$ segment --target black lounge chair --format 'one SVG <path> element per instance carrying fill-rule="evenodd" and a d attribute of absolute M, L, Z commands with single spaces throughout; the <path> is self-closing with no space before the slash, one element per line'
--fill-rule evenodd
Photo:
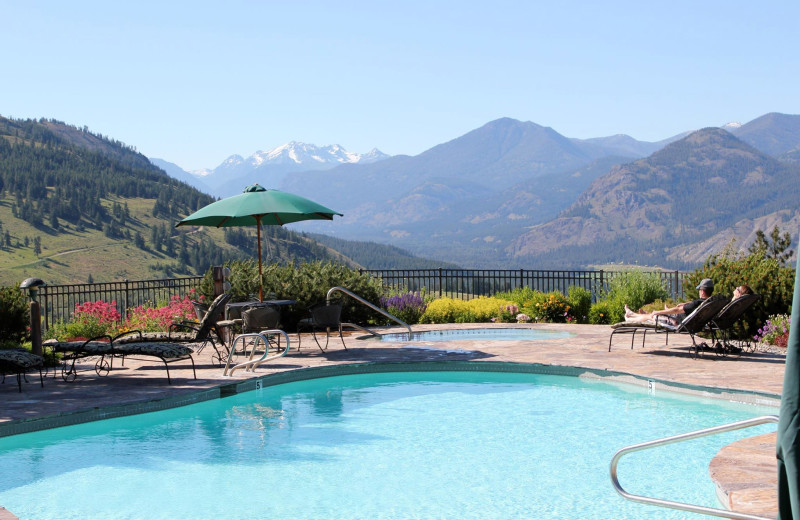
<path fill-rule="evenodd" d="M 76 362 L 81 359 L 92 357 L 99 358 L 95 363 L 95 372 L 100 376 L 106 376 L 113 368 L 113 360 L 116 355 L 122 357 L 122 366 L 126 357 L 144 356 L 158 358 L 164 363 L 169 384 L 171 384 L 171 377 L 169 371 L 169 363 L 184 360 L 190 360 L 193 368 L 194 378 L 196 379 L 195 365 L 192 357 L 193 351 L 190 347 L 173 342 L 139 341 L 141 342 L 117 343 L 107 336 L 103 336 L 85 341 L 60 342 L 49 340 L 43 344 L 52 350 L 53 354 L 62 353 L 62 378 L 67 382 L 73 382 L 77 376 Z"/>
<path fill-rule="evenodd" d="M 328 346 L 330 334 L 331 330 L 337 330 L 345 351 L 347 348 L 342 333 L 342 324 L 341 320 L 342 306 L 341 302 L 333 301 L 326 301 L 314 305 L 309 308 L 310 317 L 299 321 L 297 326 L 298 336 L 298 352 L 300 349 L 300 333 L 304 330 L 311 330 L 314 339 L 321 351 L 325 352 Z M 324 349 L 317 338 L 316 332 L 324 330 L 326 333 L 326 341 Z"/>
<path fill-rule="evenodd" d="M 44 366 L 44 357 L 19 349 L 4 349 L 0 351 L 0 374 L 2 374 L 2 383 L 4 383 L 6 374 L 12 374 L 16 375 L 19 393 L 22 391 L 22 380 L 25 376 L 25 373 L 31 370 L 38 370 L 40 377 L 40 384 L 43 388 L 43 377 L 42 370 Z"/>
<path fill-rule="evenodd" d="M 62 353 L 62 366 L 61 373 L 64 380 L 68 382 L 74 381 L 77 376 L 76 362 L 81 359 L 93 357 L 98 358 L 95 364 L 95 371 L 100 376 L 106 376 L 111 369 L 113 354 L 113 348 L 110 336 L 101 336 L 82 341 L 69 341 L 61 342 L 54 340 L 48 340 L 43 343 L 43 347 L 50 348 L 55 362 L 57 353 Z M 53 376 L 56 377 L 56 371 Z"/>
<path fill-rule="evenodd" d="M 687 316 L 677 325 L 658 322 L 651 324 L 641 324 L 622 322 L 614 325 L 609 341 L 608 351 L 610 352 L 613 338 L 615 334 L 622 334 L 629 333 L 634 335 L 640 331 L 643 336 L 643 347 L 647 331 L 658 333 L 666 333 L 666 344 L 668 344 L 669 333 L 678 334 L 689 334 L 692 340 L 692 347 L 694 351 L 694 357 L 698 357 L 705 346 L 704 342 L 698 345 L 695 339 L 696 335 L 704 331 L 710 332 L 710 323 L 730 301 L 728 297 L 721 295 L 712 295 Z M 634 340 L 632 338 L 631 349 L 633 348 Z"/>
<path fill-rule="evenodd" d="M 756 302 L 761 299 L 761 295 L 753 293 L 743 295 L 731 301 L 714 318 L 710 324 L 710 328 L 713 335 L 714 345 L 715 352 L 722 355 L 731 354 L 741 354 L 742 350 L 741 346 L 734 345 L 732 339 L 733 327 Z"/>
<path fill-rule="evenodd" d="M 230 293 L 222 293 L 209 306 L 203 317 L 199 322 L 193 321 L 186 321 L 173 323 L 167 332 L 143 332 L 136 330 L 125 332 L 112 339 L 115 346 L 133 343 L 202 343 L 196 352 L 200 353 L 207 344 L 211 345 L 215 352 L 211 358 L 220 364 L 226 355 L 225 336 L 224 329 L 233 325 L 234 321 L 223 321 L 219 320 L 231 295 Z"/>
<path fill-rule="evenodd" d="M 194 379 L 197 380 L 195 366 L 192 354 L 195 352 L 189 347 L 175 343 L 155 342 L 148 341 L 122 344 L 113 346 L 113 353 L 122 357 L 122 364 L 124 364 L 125 357 L 133 357 L 140 356 L 155 357 L 161 360 L 164 364 L 166 371 L 168 380 L 168 384 L 171 384 L 171 379 L 169 371 L 169 363 L 185 360 L 189 360 L 192 366 Z"/>

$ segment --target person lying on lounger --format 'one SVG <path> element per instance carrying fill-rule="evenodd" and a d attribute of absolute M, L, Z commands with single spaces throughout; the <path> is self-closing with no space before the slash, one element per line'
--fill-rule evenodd
<path fill-rule="evenodd" d="M 713 294 L 714 284 L 711 279 L 706 278 L 702 280 L 696 288 L 699 292 L 699 298 L 689 302 L 681 303 L 673 307 L 660 310 L 649 313 L 638 313 L 633 311 L 625 304 L 625 321 L 632 323 L 647 323 L 677 325 L 684 317 L 692 312 Z"/>

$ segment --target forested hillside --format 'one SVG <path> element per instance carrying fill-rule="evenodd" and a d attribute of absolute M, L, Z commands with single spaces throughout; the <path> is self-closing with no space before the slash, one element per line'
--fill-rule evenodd
<path fill-rule="evenodd" d="M 240 228 L 216 229 L 175 228 L 175 222 L 214 199 L 183 183 L 172 179 L 131 147 L 88 131 L 51 120 L 11 120 L 0 117 L 0 284 L 16 283 L 29 276 L 37 276 L 53 284 L 198 274 L 215 265 L 237 258 L 256 258 L 255 229 Z M 283 262 L 333 258 L 352 265 L 348 259 L 302 235 L 280 228 L 265 228 L 265 261 Z"/>
<path fill-rule="evenodd" d="M 459 268 L 459 266 L 451 263 L 416 257 L 407 251 L 393 246 L 361 241 L 351 241 L 318 234 L 307 234 L 316 241 L 338 251 L 366 269 L 420 269 L 451 268 Z"/>
<path fill-rule="evenodd" d="M 508 249 L 518 261 L 545 261 L 549 258 L 565 259 L 578 265 L 588 262 L 614 262 L 634 258 L 641 263 L 663 265 L 673 268 L 686 268 L 727 245 L 733 228 L 740 240 L 738 247 L 746 247 L 759 229 L 770 229 L 775 225 L 794 234 L 793 221 L 797 212 L 797 200 L 800 195 L 800 168 L 767 156 L 718 127 L 699 130 L 644 159 L 613 168 L 609 174 L 596 180 L 574 204 L 553 221 L 532 228 Z"/>

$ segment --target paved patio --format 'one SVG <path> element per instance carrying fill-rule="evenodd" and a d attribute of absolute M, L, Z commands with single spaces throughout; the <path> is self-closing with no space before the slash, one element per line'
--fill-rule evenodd
<path fill-rule="evenodd" d="M 608 344 L 611 330 L 608 326 L 537 324 L 534 328 L 573 332 L 575 336 L 567 339 L 523 341 L 464 341 L 418 343 L 414 342 L 391 343 L 358 340 L 359 333 L 346 336 L 347 351 L 334 336 L 326 353 L 321 353 L 310 336 L 303 335 L 302 350 L 292 349 L 288 355 L 261 366 L 253 373 L 239 370 L 227 378 L 211 361 L 211 348 L 195 356 L 197 380 L 192 378 L 191 364 L 187 361 L 170 364 L 172 385 L 168 385 L 163 364 L 155 358 L 146 361 L 126 360 L 124 368 L 116 361 L 110 376 L 98 377 L 93 370 L 93 359 L 82 365 L 76 382 L 68 383 L 50 373 L 41 388 L 37 376 L 29 375 L 21 393 L 17 392 L 16 381 L 10 378 L 0 388 L 3 404 L 0 413 L 0 436 L 85 421 L 177 406 L 255 388 L 255 384 L 269 384 L 288 377 L 304 377 L 302 370 L 365 364 L 469 361 L 496 364 L 519 363 L 548 365 L 556 371 L 561 367 L 577 367 L 593 377 L 611 377 L 625 382 L 684 392 L 695 393 L 776 406 L 780 400 L 785 358 L 780 354 L 757 353 L 734 357 L 721 357 L 708 353 L 698 359 L 692 359 L 689 337 L 669 335 L 669 346 L 665 347 L 665 335 L 649 334 L 643 348 L 640 334 L 631 350 L 631 335 L 617 335 L 609 353 Z M 741 442 L 723 449 L 712 464 L 711 469 L 722 500 L 735 510 L 776 517 L 776 485 L 775 438 L 773 434 Z M 415 326 L 414 330 L 424 330 L 443 326 Z M 4 510 L 0 509 L 0 519 L 11 518 Z M 498 324 L 497 327 L 519 327 L 515 324 Z M 468 328 L 477 325 L 445 326 Z"/>

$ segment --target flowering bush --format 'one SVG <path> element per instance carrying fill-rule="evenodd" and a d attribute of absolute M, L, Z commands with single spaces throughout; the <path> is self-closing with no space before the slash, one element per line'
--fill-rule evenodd
<path fill-rule="evenodd" d="M 173 296 L 170 300 L 159 306 L 143 305 L 130 310 L 128 319 L 123 321 L 121 315 L 116 307 L 116 300 L 109 303 L 100 301 L 77 304 L 70 321 L 58 321 L 49 328 L 45 334 L 45 339 L 53 338 L 63 340 L 81 340 L 106 335 L 114 336 L 119 333 L 132 330 L 151 331 L 166 331 L 172 322 L 186 319 L 195 320 L 195 312 L 189 296 Z"/>
<path fill-rule="evenodd" d="M 109 303 L 101 301 L 77 303 L 70 322 L 60 321 L 54 324 L 45 335 L 49 338 L 70 339 L 87 339 L 108 334 L 115 334 L 122 317 L 116 307 L 116 300 Z"/>
<path fill-rule="evenodd" d="M 568 301 L 564 295 L 557 291 L 545 294 L 541 293 L 541 296 L 532 305 L 535 314 L 540 321 L 558 323 L 571 322 L 575 320 L 569 313 L 571 308 Z"/>
<path fill-rule="evenodd" d="M 519 308 L 516 304 L 508 304 L 500 306 L 500 313 L 499 320 L 492 320 L 494 321 L 511 322 L 515 320 L 516 316 L 519 312 Z"/>
<path fill-rule="evenodd" d="M 420 292 L 408 292 L 389 296 L 384 296 L 380 298 L 380 304 L 391 314 L 408 324 L 418 324 L 420 319 L 427 309 L 427 304 L 423 296 Z"/>
<path fill-rule="evenodd" d="M 594 324 L 609 324 L 614 323 L 616 318 L 613 315 L 614 311 L 612 310 L 608 300 L 604 300 L 592 305 L 589 311 L 588 318 L 589 323 Z"/>
<path fill-rule="evenodd" d="M 764 326 L 758 329 L 758 333 L 754 337 L 755 341 L 766 343 L 773 346 L 786 347 L 788 342 L 791 320 L 790 316 L 783 314 L 773 315 L 765 322 Z"/>
<path fill-rule="evenodd" d="M 567 298 L 570 306 L 570 314 L 578 323 L 587 323 L 589 319 L 589 315 L 592 304 L 592 294 L 589 290 L 582 287 L 572 286 L 568 290 L 568 294 Z"/>
<path fill-rule="evenodd" d="M 160 306 L 146 305 L 142 305 L 130 310 L 128 318 L 120 332 L 124 332 L 129 330 L 152 331 L 166 331 L 169 327 L 171 323 L 186 320 L 196 320 L 195 312 L 189 296 L 182 297 L 175 295 L 167 303 Z"/>
<path fill-rule="evenodd" d="M 445 298 L 436 299 L 430 303 L 420 320 L 420 323 L 466 323 L 495 321 L 502 318 L 501 314 L 506 307 L 514 304 L 510 301 L 497 298 L 481 297 L 467 301 Z"/>
<path fill-rule="evenodd" d="M 516 319 L 518 323 L 526 323 L 530 321 L 531 319 L 529 316 L 523 313 L 519 313 L 521 314 L 517 314 Z"/>

